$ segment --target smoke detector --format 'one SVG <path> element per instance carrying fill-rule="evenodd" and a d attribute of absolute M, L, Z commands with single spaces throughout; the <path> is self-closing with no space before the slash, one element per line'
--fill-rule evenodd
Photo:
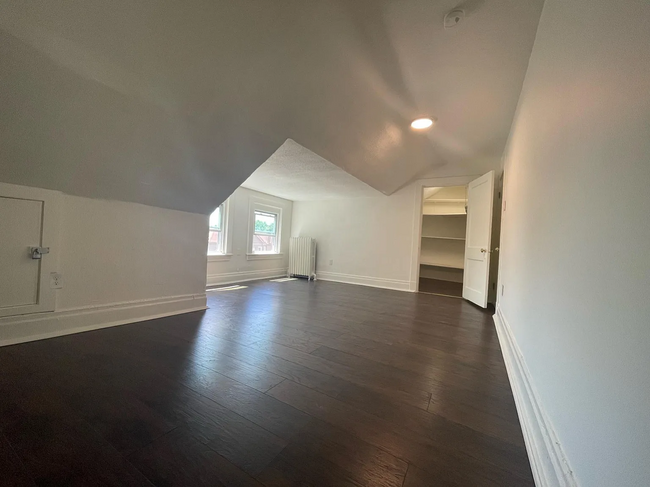
<path fill-rule="evenodd" d="M 465 14 L 464 10 L 458 9 L 454 9 L 446 14 L 444 18 L 444 28 L 447 29 L 452 28 L 459 24 L 464 18 Z"/>

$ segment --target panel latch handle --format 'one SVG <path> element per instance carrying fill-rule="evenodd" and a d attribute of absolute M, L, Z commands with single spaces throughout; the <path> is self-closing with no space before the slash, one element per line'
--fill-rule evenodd
<path fill-rule="evenodd" d="M 51 248 L 47 247 L 30 247 L 30 252 L 31 258 L 35 260 L 39 260 L 42 259 L 42 256 L 49 253 Z"/>

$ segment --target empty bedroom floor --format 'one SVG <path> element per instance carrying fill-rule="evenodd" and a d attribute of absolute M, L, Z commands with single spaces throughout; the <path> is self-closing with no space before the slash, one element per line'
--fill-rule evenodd
<path fill-rule="evenodd" d="M 0 482 L 9 485 L 46 485 L 407 486 L 533 486 L 533 481 L 491 314 L 458 299 L 325 282 L 296 281 L 282 282 L 257 281 L 240 290 L 208 292 L 208 311 L 182 315 L 9 347 L 0 348 Z"/>

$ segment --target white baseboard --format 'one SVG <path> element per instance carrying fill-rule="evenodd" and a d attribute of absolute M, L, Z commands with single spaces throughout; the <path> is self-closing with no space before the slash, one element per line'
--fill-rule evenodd
<path fill-rule="evenodd" d="M 523 356 L 512 333 L 511 329 L 500 308 L 497 308 L 494 320 L 516 405 L 534 479 L 537 487 L 577 487 L 577 482 L 569 466 L 568 461 L 552 425 L 545 412 L 531 381 L 531 377 Z"/>
<path fill-rule="evenodd" d="M 319 280 L 331 281 L 372 287 L 389 289 L 403 291 L 411 291 L 410 281 L 405 281 L 392 279 L 378 278 L 366 276 L 353 275 L 321 271 L 317 270 L 316 275 Z"/>
<path fill-rule="evenodd" d="M 151 299 L 117 303 L 106 305 L 92 306 L 41 313 L 0 318 L 0 346 L 3 346 L 87 331 L 141 321 L 206 309 L 206 294 L 185 295 Z"/>
<path fill-rule="evenodd" d="M 272 269 L 236 272 L 207 275 L 207 286 L 222 285 L 269 278 L 286 277 L 288 268 L 276 268 Z"/>

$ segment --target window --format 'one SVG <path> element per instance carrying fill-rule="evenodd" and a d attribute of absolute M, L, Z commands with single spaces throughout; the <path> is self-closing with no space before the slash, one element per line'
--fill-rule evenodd
<path fill-rule="evenodd" d="M 220 255 L 225 254 L 225 227 L 224 223 L 225 219 L 225 203 L 223 203 L 210 215 L 209 223 L 208 255 Z"/>
<path fill-rule="evenodd" d="M 278 253 L 278 214 L 258 210 L 254 210 L 254 227 L 252 243 L 252 254 L 274 254 Z"/>
<path fill-rule="evenodd" d="M 268 204 L 273 202 L 266 199 L 251 196 L 249 199 L 249 210 L 247 252 L 247 260 L 255 260 L 282 259 L 282 208 Z"/>

